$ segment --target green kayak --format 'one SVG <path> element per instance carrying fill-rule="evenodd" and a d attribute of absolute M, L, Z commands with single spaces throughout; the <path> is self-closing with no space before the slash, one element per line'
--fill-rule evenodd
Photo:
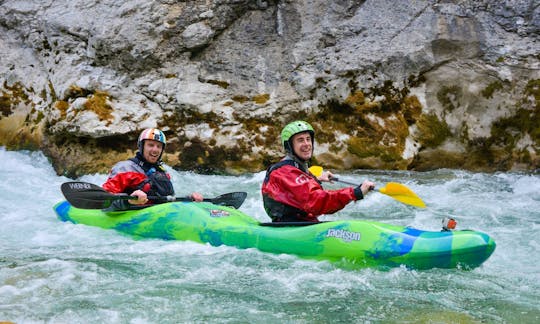
<path fill-rule="evenodd" d="M 205 202 L 172 202 L 155 205 L 144 209 L 116 212 L 105 212 L 101 210 L 75 208 L 68 201 L 55 204 L 54 209 L 61 220 L 115 230 L 139 238 L 153 238 L 208 243 L 214 246 L 226 245 L 241 248 L 256 248 L 264 252 L 292 254 L 303 258 L 330 261 L 349 268 L 376 267 L 386 268 L 404 266 L 415 269 L 446 268 L 456 268 L 471 269 L 479 266 L 491 256 L 496 245 L 493 239 L 487 234 L 471 230 L 447 231 L 426 231 L 408 227 L 397 226 L 371 221 L 355 220 L 322 222 L 307 226 L 275 226 L 275 224 L 262 223 L 236 209 Z"/>

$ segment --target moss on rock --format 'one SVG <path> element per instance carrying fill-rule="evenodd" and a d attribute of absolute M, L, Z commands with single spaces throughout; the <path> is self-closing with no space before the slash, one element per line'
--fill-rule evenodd
<path fill-rule="evenodd" d="M 44 117 L 43 112 L 37 110 L 35 104 L 30 97 L 35 94 L 33 87 L 25 88 L 19 81 L 10 86 L 4 81 L 3 88 L 0 93 L 0 144 L 9 149 L 18 150 L 22 149 L 29 150 L 36 150 L 40 148 L 42 140 Z"/>
<path fill-rule="evenodd" d="M 67 111 L 69 107 L 69 103 L 68 102 L 63 100 L 61 100 L 54 102 L 53 105 L 54 108 L 60 111 L 60 117 L 61 119 L 65 119 L 67 114 Z"/>
<path fill-rule="evenodd" d="M 497 81 L 490 83 L 486 88 L 481 91 L 482 96 L 487 99 L 489 99 L 493 97 L 494 92 L 498 91 L 503 89 L 503 86 L 501 82 L 500 81 Z"/>
<path fill-rule="evenodd" d="M 113 118 L 112 114 L 113 108 L 109 105 L 108 100 L 110 96 L 108 93 L 101 91 L 96 91 L 91 95 L 84 104 L 85 109 L 92 111 L 97 115 L 100 121 L 104 121 L 104 120 L 108 121 L 107 126 L 112 122 Z"/>
<path fill-rule="evenodd" d="M 253 96 L 252 100 L 257 104 L 263 104 L 267 102 L 270 98 L 270 95 L 268 94 L 261 94 Z"/>
<path fill-rule="evenodd" d="M 510 110 L 513 114 L 498 119 L 492 123 L 489 136 L 480 138 L 468 139 L 464 133 L 459 140 L 464 143 L 464 152 L 450 152 L 440 147 L 448 137 L 452 135 L 446 124 L 433 115 L 423 115 L 417 124 L 421 134 L 418 139 L 426 149 L 418 153 L 410 167 L 419 171 L 431 170 L 438 168 L 460 168 L 475 171 L 483 171 L 487 172 L 512 170 L 516 167 L 528 169 L 538 169 L 540 164 L 540 80 L 535 79 L 529 81 L 523 90 L 522 97 L 516 104 L 516 108 Z M 491 98 L 494 92 L 502 89 L 502 85 L 496 82 L 491 84 L 482 91 L 483 96 Z"/>
<path fill-rule="evenodd" d="M 449 112 L 451 112 L 457 108 L 460 104 L 459 99 L 463 96 L 462 91 L 460 87 L 456 85 L 452 86 L 444 86 L 440 88 L 436 95 L 438 100 L 445 109 Z"/>
<path fill-rule="evenodd" d="M 436 115 L 432 114 L 422 114 L 416 124 L 418 128 L 419 132 L 418 140 L 423 147 L 429 148 L 433 148 L 438 146 L 443 143 L 446 139 L 452 135 L 450 130 L 446 122 L 440 120 Z"/>
<path fill-rule="evenodd" d="M 360 90 L 356 90 L 342 102 L 330 101 L 319 109 L 313 118 L 317 126 L 317 142 L 330 144 L 329 153 L 322 156 L 332 167 L 343 168 L 380 167 L 395 169 L 406 169 L 408 162 L 401 157 L 405 147 L 405 140 L 409 134 L 409 126 L 418 122 L 422 112 L 422 105 L 416 96 L 409 95 L 408 89 L 396 89 L 391 82 L 386 82 L 382 87 L 370 89 L 370 95 L 366 94 Z M 348 139 L 343 141 L 338 140 L 337 134 L 347 135 Z M 349 156 L 345 159 L 342 155 L 341 160 L 337 159 L 339 154 Z"/>
<path fill-rule="evenodd" d="M 116 162 L 133 157 L 136 151 L 135 134 L 131 135 L 114 136 L 96 139 L 95 138 L 81 137 L 76 138 L 67 134 L 60 134 L 52 138 L 48 138 L 53 141 L 47 142 L 43 149 L 44 153 L 51 158 L 53 167 L 57 174 L 72 178 L 76 178 L 85 174 L 98 173 L 107 173 Z"/>
<path fill-rule="evenodd" d="M 179 164 L 175 168 L 191 170 L 201 173 L 225 173 L 227 167 L 227 163 L 233 162 L 237 162 L 241 160 L 241 156 L 236 148 L 227 148 L 223 146 L 214 146 L 212 147 L 198 138 L 194 138 L 189 140 L 188 144 L 184 146 L 179 155 Z"/>
<path fill-rule="evenodd" d="M 27 92 L 32 92 L 31 89 L 25 89 L 21 83 L 17 82 L 10 86 L 6 83 L 8 82 L 4 80 L 3 89 L 0 94 L 0 118 L 10 116 L 19 104 L 27 105 L 31 105 L 31 100 L 30 100 Z"/>

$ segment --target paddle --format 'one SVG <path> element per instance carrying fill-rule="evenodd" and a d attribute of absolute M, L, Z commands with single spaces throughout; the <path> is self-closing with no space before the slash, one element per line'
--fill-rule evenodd
<path fill-rule="evenodd" d="M 389 182 L 384 187 L 376 189 L 381 193 L 389 196 L 405 204 L 406 204 L 422 208 L 426 207 L 425 203 L 410 189 L 404 185 L 399 183 L 393 182 Z M 309 168 L 310 172 L 317 177 L 321 176 L 323 172 L 323 168 L 320 166 L 313 166 Z M 331 180 L 354 186 L 357 186 L 357 184 L 341 180 L 336 177 L 331 177 Z"/>
<path fill-rule="evenodd" d="M 109 207 L 114 200 L 126 200 L 137 199 L 137 197 L 124 195 L 117 195 L 109 193 L 99 186 L 90 183 L 82 182 L 66 182 L 61 185 L 61 190 L 67 201 L 73 206 L 77 208 L 90 209 L 101 209 Z M 234 192 L 221 195 L 214 198 L 206 198 L 203 200 L 217 205 L 230 206 L 237 209 L 241 206 L 247 196 L 247 192 Z M 168 196 L 164 197 L 156 196 L 148 196 L 148 199 L 160 203 L 176 201 L 192 201 L 191 197 L 178 197 Z"/>

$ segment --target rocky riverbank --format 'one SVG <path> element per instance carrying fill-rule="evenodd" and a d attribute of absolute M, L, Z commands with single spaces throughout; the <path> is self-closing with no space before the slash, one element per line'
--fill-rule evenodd
<path fill-rule="evenodd" d="M 370 168 L 427 170 L 438 168 L 460 168 L 477 171 L 532 170 L 540 168 L 540 8 L 535 1 L 274 1 L 104 1 L 0 1 L 0 144 L 10 149 L 40 149 L 50 158 L 57 172 L 73 177 L 86 173 L 106 172 L 113 162 L 132 156 L 137 134 L 145 127 L 158 127 L 166 132 L 169 142 L 165 162 L 178 169 L 194 169 L 200 172 L 237 173 L 259 171 L 282 155 L 278 134 L 285 123 L 298 118 L 311 122 L 317 131 L 316 162 L 334 169 Z"/>

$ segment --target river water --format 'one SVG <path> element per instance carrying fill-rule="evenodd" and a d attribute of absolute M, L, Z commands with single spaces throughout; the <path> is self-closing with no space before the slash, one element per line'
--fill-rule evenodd
<path fill-rule="evenodd" d="M 419 209 L 401 204 L 379 193 L 370 193 L 364 201 L 353 203 L 338 213 L 321 219 L 367 219 L 439 231 L 443 217 L 450 216 L 458 220 L 458 229 L 476 229 L 490 234 L 498 244 L 494 254 L 480 267 L 471 271 L 456 269 L 439 269 L 416 271 L 399 268 L 384 271 L 375 269 L 345 270 L 326 262 L 303 260 L 293 256 L 264 253 L 254 249 L 241 250 L 227 246 L 215 247 L 196 243 L 154 240 L 136 240 L 115 231 L 60 222 L 51 207 L 63 199 L 59 186 L 70 179 L 56 175 L 48 160 L 40 152 L 13 152 L 0 149 L 0 320 L 18 323 L 364 323 L 540 323 L 540 174 L 520 173 L 483 174 L 454 170 L 441 170 L 423 173 L 370 171 L 365 170 L 339 175 L 345 180 L 359 182 L 367 178 L 379 184 L 394 181 L 406 184 L 426 202 L 427 209 Z M 196 190 L 209 197 L 232 191 L 248 191 L 248 198 L 240 210 L 262 221 L 269 221 L 263 210 L 259 189 L 265 173 L 236 176 L 208 176 L 170 170 L 178 196 Z M 106 174 L 82 176 L 81 181 L 103 184 Z M 328 188 L 339 188 L 340 184 L 331 184 Z"/>

